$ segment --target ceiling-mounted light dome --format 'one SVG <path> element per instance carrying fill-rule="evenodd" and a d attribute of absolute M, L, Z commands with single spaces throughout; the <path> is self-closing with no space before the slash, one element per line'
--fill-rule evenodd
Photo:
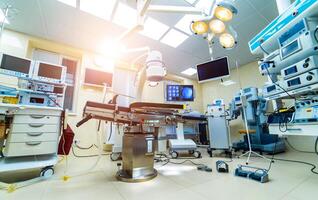
<path fill-rule="evenodd" d="M 233 14 L 237 14 L 237 10 L 232 3 L 224 1 L 225 2 L 220 2 L 217 6 L 214 13 L 217 18 L 225 22 L 232 20 L 233 16 Z"/>
<path fill-rule="evenodd" d="M 228 33 L 224 33 L 220 35 L 219 40 L 220 44 L 225 48 L 233 48 L 235 46 L 236 42 L 234 36 Z"/>
<path fill-rule="evenodd" d="M 219 34 L 224 32 L 226 28 L 225 24 L 220 20 L 216 19 L 214 19 L 210 21 L 209 26 L 211 30 L 214 34 Z"/>
<path fill-rule="evenodd" d="M 191 26 L 192 31 L 196 34 L 204 34 L 208 32 L 208 26 L 205 22 L 201 21 L 195 21 L 197 22 L 193 22 Z"/>

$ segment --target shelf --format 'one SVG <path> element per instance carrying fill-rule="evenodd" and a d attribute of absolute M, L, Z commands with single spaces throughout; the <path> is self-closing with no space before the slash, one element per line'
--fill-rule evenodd
<path fill-rule="evenodd" d="M 287 99 L 290 99 L 299 97 L 305 95 L 317 95 L 318 93 L 318 83 L 312 85 L 310 85 L 296 89 L 289 91 L 288 92 L 287 90 L 288 94 L 285 92 L 281 92 L 281 93 L 266 97 L 264 98 L 267 100 Z"/>

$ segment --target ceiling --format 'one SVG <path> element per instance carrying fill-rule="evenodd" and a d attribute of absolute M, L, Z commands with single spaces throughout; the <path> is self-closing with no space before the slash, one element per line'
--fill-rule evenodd
<path fill-rule="evenodd" d="M 115 38 L 128 29 L 126 29 L 106 20 L 102 19 L 56 0 L 0 0 L 2 3 L 10 3 L 18 12 L 10 18 L 10 24 L 6 28 L 35 36 L 70 45 L 74 47 L 96 52 L 100 47 L 101 42 L 108 38 Z M 229 56 L 231 68 L 235 65 L 235 60 L 241 65 L 257 60 L 257 55 L 251 55 L 248 48 L 248 41 L 278 15 L 275 0 L 236 0 L 235 2 L 239 13 L 230 23 L 237 33 L 238 37 L 238 44 L 237 48 L 230 50 L 224 50 L 219 44 L 215 44 L 213 50 L 214 58 L 225 56 Z M 137 33 L 125 40 L 125 45 L 129 48 L 134 48 L 148 46 L 152 49 L 161 51 L 163 55 L 163 59 L 167 67 L 168 73 L 184 76 L 180 72 L 199 63 L 202 63 L 209 60 L 209 56 L 207 43 L 199 36 L 192 35 L 176 48 L 171 47 L 158 41 L 149 38 Z M 149 13 L 150 16 L 169 26 L 171 29 L 184 16 L 183 14 L 169 13 Z M 151 4 L 163 5 L 192 6 L 184 0 L 152 0 Z M 141 53 L 123 55 L 121 59 L 129 62 Z M 122 0 L 122 2 L 127 4 L 132 7 L 136 6 L 134 0 Z M 195 75 L 189 78 L 196 79 Z"/>

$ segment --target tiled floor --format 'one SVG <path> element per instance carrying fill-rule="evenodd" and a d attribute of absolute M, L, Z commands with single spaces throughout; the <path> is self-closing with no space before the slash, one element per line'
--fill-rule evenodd
<path fill-rule="evenodd" d="M 160 163 L 155 164 L 159 174 L 154 180 L 142 183 L 127 183 L 119 182 L 113 177 L 117 170 L 116 162 L 111 162 L 108 156 L 104 156 L 95 170 L 88 174 L 80 176 L 73 177 L 68 181 L 64 182 L 60 178 L 64 173 L 65 162 L 58 164 L 55 169 L 57 174 L 49 180 L 19 189 L 12 193 L 8 193 L 5 191 L 0 191 L 0 200 L 26 200 L 30 199 L 35 200 L 52 200 L 56 199 L 60 200 L 85 199 L 96 200 L 100 199 L 119 200 L 141 200 L 145 199 L 158 200 L 180 199 L 185 200 L 207 200 L 212 199 L 225 200 L 229 199 L 242 200 L 256 199 L 261 200 L 309 200 L 318 198 L 318 175 L 313 175 L 310 171 L 310 167 L 299 164 L 289 163 L 278 161 L 274 163 L 270 172 L 270 182 L 263 184 L 250 180 L 233 176 L 233 171 L 237 164 L 242 164 L 246 162 L 244 158 L 239 159 L 235 158 L 230 164 L 231 173 L 227 174 L 220 174 L 216 172 L 215 165 L 215 161 L 223 158 L 209 158 L 205 153 L 203 158 L 198 160 L 193 161 L 206 164 L 214 168 L 212 173 L 204 172 L 196 170 L 196 167 L 188 163 L 181 165 L 168 164 L 164 166 Z M 96 158 L 78 158 L 70 157 L 68 161 L 68 175 L 84 171 L 90 168 L 94 163 Z M 313 154 L 304 154 L 293 152 L 277 155 L 276 157 L 292 159 L 297 159 L 318 164 L 318 157 Z M 262 167 L 267 167 L 269 163 L 259 158 L 252 158 L 251 165 Z"/>

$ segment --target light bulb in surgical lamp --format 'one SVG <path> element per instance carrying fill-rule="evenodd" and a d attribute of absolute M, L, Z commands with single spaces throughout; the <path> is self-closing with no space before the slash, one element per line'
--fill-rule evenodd
<path fill-rule="evenodd" d="M 192 29 L 195 34 L 200 34 L 198 35 L 204 34 L 208 32 L 208 26 L 205 22 L 201 21 L 195 21 L 197 22 L 193 22 L 191 26 Z"/>
<path fill-rule="evenodd" d="M 217 18 L 225 22 L 229 21 L 233 18 L 233 14 L 231 10 L 222 6 L 218 6 L 217 8 L 216 6 L 215 13 L 216 18 Z"/>
<path fill-rule="evenodd" d="M 219 40 L 221 45 L 225 48 L 233 48 L 236 43 L 235 39 L 231 34 L 227 33 L 222 33 L 224 34 L 220 35 Z"/>
<path fill-rule="evenodd" d="M 220 20 L 216 19 L 214 19 L 210 21 L 209 26 L 211 30 L 214 34 L 219 34 L 224 32 L 226 27 L 224 23 Z"/>

